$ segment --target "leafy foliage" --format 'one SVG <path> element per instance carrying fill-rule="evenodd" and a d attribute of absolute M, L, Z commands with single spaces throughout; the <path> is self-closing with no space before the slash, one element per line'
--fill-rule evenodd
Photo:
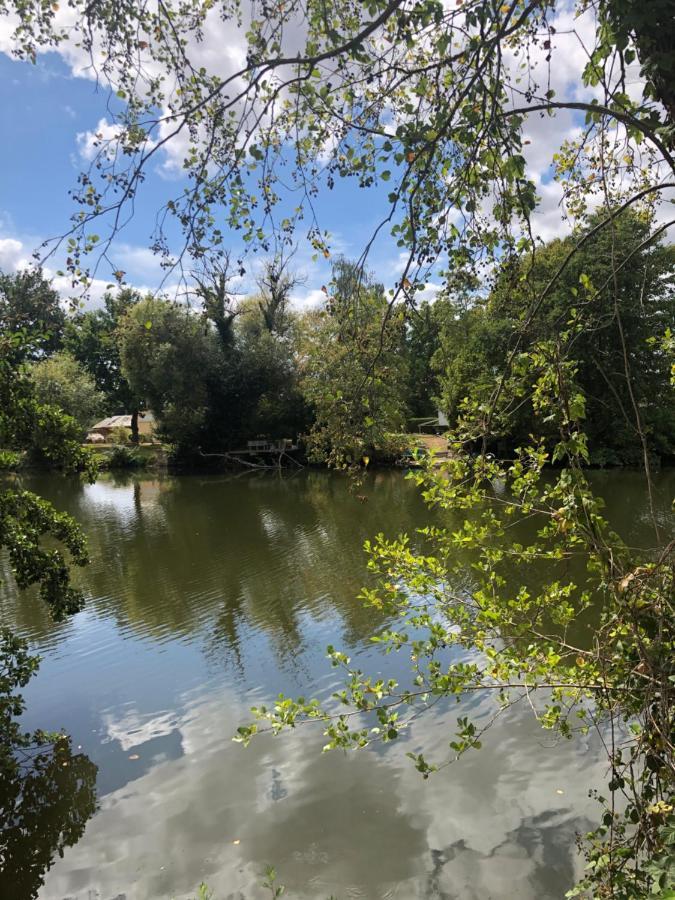
<path fill-rule="evenodd" d="M 23 338 L 12 345 L 14 354 L 20 353 L 22 359 L 36 359 L 59 348 L 65 322 L 65 314 L 61 306 L 59 295 L 39 269 L 31 268 L 12 274 L 4 274 L 0 272 L 0 333 L 7 336 L 12 335 Z"/>
<path fill-rule="evenodd" d="M 74 563 L 82 565 L 87 559 L 84 539 L 73 519 L 66 514 L 57 512 L 50 504 L 31 492 L 5 487 L 0 493 L 0 544 L 8 548 L 11 564 L 20 587 L 24 588 L 36 584 L 57 618 L 81 608 L 83 600 L 81 593 L 71 586 L 67 558 L 60 549 L 44 546 L 45 537 L 53 538 L 64 546 Z M 90 479 L 94 478 L 95 468 L 90 452 L 81 447 L 77 423 L 54 406 L 40 404 L 35 397 L 33 386 L 22 364 L 15 361 L 15 347 L 21 339 L 18 335 L 1 335 L 0 340 L 0 442 L 3 447 L 16 451 L 28 448 L 40 457 L 69 471 L 83 470 Z"/>
<path fill-rule="evenodd" d="M 38 362 L 31 368 L 30 376 L 35 388 L 36 397 L 41 404 L 57 407 L 75 420 L 83 431 L 93 424 L 102 412 L 105 399 L 104 395 L 96 389 L 94 380 L 76 360 L 66 352 L 61 351 Z"/>
<path fill-rule="evenodd" d="M 434 364 L 434 357 L 438 354 L 440 347 L 439 333 L 440 329 L 439 314 L 440 307 L 437 300 L 434 305 L 424 301 L 420 306 L 409 313 L 405 336 L 405 351 L 407 374 L 407 407 L 411 416 L 426 419 L 436 415 L 439 391 L 438 373 Z"/>
<path fill-rule="evenodd" d="M 668 0 L 660 0 L 653 14 L 622 0 L 602 0 L 591 8 L 580 2 L 578 10 L 594 16 L 595 42 L 579 80 L 599 90 L 601 99 L 575 100 L 555 96 L 548 83 L 548 65 L 538 75 L 527 62 L 542 46 L 552 66 L 556 55 L 555 3 L 546 0 L 497 4 L 490 0 L 445 6 L 436 0 L 372 0 L 365 4 L 295 0 L 266 8 L 240 28 L 246 51 L 241 69 L 225 77 L 197 63 L 189 36 L 201 34 L 214 16 L 239 26 L 241 11 L 235 0 L 126 8 L 122 20 L 112 8 L 74 0 L 71 29 L 62 28 L 49 5 L 7 2 L 0 9 L 17 15 L 15 42 L 17 54 L 33 59 L 39 48 L 76 40 L 88 52 L 100 77 L 109 82 L 122 105 L 114 137 L 99 139 L 93 169 L 81 176 L 67 266 L 75 280 L 86 278 L 85 253 L 102 245 L 90 227 L 99 217 L 110 216 L 115 227 L 143 184 L 144 174 L 170 134 L 190 133 L 184 161 L 189 188 L 164 204 L 155 247 L 169 259 L 167 219 L 175 218 L 185 234 L 185 247 L 195 259 L 225 252 L 223 223 L 240 231 L 244 243 L 269 249 L 271 223 L 284 241 L 305 221 L 317 253 L 329 252 L 329 240 L 319 225 L 311 201 L 321 185 L 330 190 L 339 178 L 353 178 L 365 189 L 379 181 L 390 184 L 389 211 L 382 221 L 409 255 L 398 290 L 404 294 L 409 277 L 445 252 L 456 258 L 490 257 L 517 242 L 510 229 L 513 218 L 526 221 L 536 204 L 536 187 L 526 174 L 522 132 L 525 117 L 571 109 L 587 115 L 586 145 L 607 130 L 652 147 L 670 164 L 672 63 L 668 51 Z M 285 201 L 283 178 L 290 157 L 302 188 L 300 203 L 291 214 L 274 219 L 271 212 Z M 626 68 L 637 60 L 646 79 L 636 97 L 626 91 Z M 460 211 L 459 220 L 438 213 L 452 209 Z M 229 90 L 238 78 L 242 91 Z M 494 216 L 483 214 L 490 203 Z"/>
<path fill-rule="evenodd" d="M 276 437 L 296 435 L 306 427 L 308 418 L 306 405 L 300 392 L 296 356 L 296 328 L 290 315 L 277 306 L 271 319 L 264 295 L 231 307 L 227 324 L 222 303 L 212 298 L 202 308 L 202 315 L 162 298 L 147 298 L 139 302 L 122 321 L 119 334 L 123 372 L 136 394 L 145 398 L 158 420 L 160 435 L 175 447 L 179 458 L 188 459 L 198 451 L 217 452 L 236 446 L 246 439 L 262 433 Z"/>
<path fill-rule="evenodd" d="M 148 461 L 147 457 L 143 455 L 140 450 L 126 447 L 122 445 L 118 445 L 105 454 L 104 464 L 106 468 L 115 469 L 134 469 L 143 468 L 147 465 Z"/>
<path fill-rule="evenodd" d="M 405 386 L 405 359 L 403 355 L 404 325 L 400 310 L 393 310 L 387 302 L 382 286 L 377 284 L 355 264 L 339 259 L 334 265 L 333 278 L 324 308 L 306 318 L 304 324 L 302 390 L 314 412 L 315 420 L 310 435 L 310 451 L 314 457 L 340 467 L 358 464 L 385 444 L 390 433 L 403 430 Z"/>
<path fill-rule="evenodd" d="M 674 250 L 651 240 L 650 221 L 627 211 L 615 219 L 611 228 L 593 233 L 602 218 L 596 214 L 577 235 L 553 241 L 538 251 L 533 260 L 527 256 L 505 262 L 495 287 L 487 298 L 477 297 L 467 306 L 464 297 L 441 300 L 450 307 L 441 324 L 441 349 L 435 357 L 443 392 L 443 404 L 454 422 L 460 413 L 464 398 L 483 404 L 493 447 L 513 449 L 535 432 L 555 439 L 555 429 L 536 419 L 532 396 L 508 391 L 496 410 L 490 407 L 495 372 L 504 371 L 517 341 L 523 349 L 548 341 L 559 345 L 567 327 L 575 330 L 566 357 L 576 368 L 576 382 L 586 398 L 586 432 L 591 463 L 639 463 L 643 454 L 642 436 L 650 452 L 666 459 L 675 456 L 675 403 L 669 381 L 668 358 L 650 336 L 663 333 L 675 315 Z M 532 303 L 546 292 L 534 318 L 530 315 Z M 561 276 L 554 275 L 571 254 Z M 615 260 L 626 260 L 615 273 Z M 635 422 L 635 407 L 639 407 L 639 422 Z"/>
<path fill-rule="evenodd" d="M 95 381 L 96 390 L 102 393 L 105 399 L 105 410 L 107 414 L 124 414 L 138 409 L 141 401 L 132 391 L 121 370 L 118 330 L 122 318 L 141 298 L 139 294 L 130 290 L 121 290 L 116 296 L 109 292 L 104 295 L 102 308 L 79 313 L 68 318 L 64 332 L 63 343 L 68 352 L 79 362 Z"/>
<path fill-rule="evenodd" d="M 0 893 L 4 896 L 36 898 L 54 856 L 78 840 L 95 808 L 96 766 L 83 754 L 73 754 L 69 736 L 38 731 L 31 735 L 22 731 L 18 719 L 25 707 L 19 691 L 36 671 L 40 660 L 28 653 L 27 645 L 5 628 L 0 628 Z M 37 495 L 7 483 L 0 489 L 0 547 L 7 551 L 12 572 L 20 589 L 36 586 L 56 620 L 81 609 L 83 594 L 71 585 L 71 564 L 83 565 L 88 558 L 83 535 L 74 520 Z M 45 335 L 37 326 L 31 332 L 4 322 L 0 335 L 0 443 L 5 461 L 17 461 L 24 450 L 71 473 L 82 469 L 91 480 L 96 472 L 90 454 L 81 447 L 79 424 L 56 406 L 38 400 L 35 382 L 30 376 L 24 360 L 38 357 L 46 346 Z"/>
<path fill-rule="evenodd" d="M 147 297 L 132 307 L 120 325 L 120 350 L 123 372 L 133 391 L 144 398 L 157 417 L 160 434 L 181 449 L 200 446 L 200 435 L 206 426 L 210 389 L 215 380 L 219 362 L 219 346 L 215 335 L 211 334 L 202 320 L 185 308 L 162 299 Z"/>

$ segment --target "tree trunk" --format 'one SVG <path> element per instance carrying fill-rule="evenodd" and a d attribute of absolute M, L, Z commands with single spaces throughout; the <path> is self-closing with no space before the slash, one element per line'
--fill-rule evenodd
<path fill-rule="evenodd" d="M 135 444 L 139 444 L 139 438 L 138 421 L 139 411 L 136 407 L 132 412 L 131 421 L 131 443 Z"/>

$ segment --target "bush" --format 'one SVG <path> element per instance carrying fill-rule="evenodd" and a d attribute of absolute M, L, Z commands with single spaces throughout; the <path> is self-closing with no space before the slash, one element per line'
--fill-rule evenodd
<path fill-rule="evenodd" d="M 0 472 L 14 471 L 20 467 L 23 459 L 23 453 L 9 450 L 0 450 Z"/>
<path fill-rule="evenodd" d="M 32 365 L 31 374 L 37 398 L 41 403 L 55 406 L 74 418 L 82 430 L 86 429 L 96 421 L 102 411 L 105 397 L 96 387 L 95 381 L 79 362 L 66 352 L 59 352 Z"/>
<path fill-rule="evenodd" d="M 147 457 L 137 451 L 120 445 L 115 447 L 106 453 L 105 458 L 104 466 L 109 469 L 125 469 L 142 468 L 146 466 L 148 462 Z"/>
<path fill-rule="evenodd" d="M 107 441 L 108 443 L 120 446 L 127 446 L 130 442 L 130 433 L 128 429 L 122 426 L 111 429 L 107 437 Z"/>

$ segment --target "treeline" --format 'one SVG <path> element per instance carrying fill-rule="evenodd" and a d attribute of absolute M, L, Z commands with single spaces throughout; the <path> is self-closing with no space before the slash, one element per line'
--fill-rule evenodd
<path fill-rule="evenodd" d="M 675 246 L 662 244 L 647 217 L 627 211 L 616 216 L 610 227 L 595 228 L 607 215 L 592 216 L 582 232 L 541 245 L 534 257 L 515 254 L 505 261 L 487 293 L 473 276 L 456 276 L 454 284 L 432 305 L 423 305 L 412 319 L 408 342 L 421 391 L 414 401 L 421 412 L 427 396 L 437 397 L 450 422 L 470 439 L 472 433 L 488 433 L 492 450 L 502 457 L 530 440 L 532 433 L 550 439 L 550 446 L 561 439 L 553 423 L 540 418 L 541 392 L 569 391 L 567 402 L 587 439 L 589 463 L 596 465 L 642 464 L 644 450 L 663 461 L 675 459 L 675 396 L 668 345 L 672 343 L 675 320 Z"/>
<path fill-rule="evenodd" d="M 282 261 L 266 263 L 254 293 L 242 298 L 231 287 L 232 280 L 226 269 L 213 269 L 195 279 L 196 290 L 189 302 L 177 302 L 161 296 L 144 296 L 129 288 L 105 294 L 100 308 L 67 313 L 49 281 L 38 270 L 0 276 L 0 327 L 5 334 L 20 334 L 21 359 L 40 402 L 58 407 L 76 420 L 82 435 L 101 416 L 152 411 L 156 421 L 156 436 L 170 445 L 175 460 L 194 463 L 204 455 L 244 446 L 253 438 L 301 438 L 311 458 L 351 462 L 385 445 L 391 432 L 404 430 L 408 389 L 403 355 L 406 334 L 402 312 L 390 313 L 384 288 L 346 259 L 336 259 L 322 308 L 299 312 L 290 307 L 295 281 Z M 358 438 L 348 447 L 343 437 L 345 426 Z"/>
<path fill-rule="evenodd" d="M 51 284 L 36 270 L 0 276 L 0 327 L 4 335 L 15 335 L 38 400 L 61 408 L 75 419 L 83 435 L 100 416 L 152 410 L 159 438 L 171 445 L 176 459 L 192 463 L 203 455 L 240 447 L 253 438 L 301 437 L 311 458 L 345 465 L 401 447 L 394 437 L 442 409 L 453 427 L 462 426 L 469 441 L 472 421 L 489 432 L 494 451 L 503 456 L 534 433 L 546 435 L 546 423 L 538 421 L 537 359 L 547 373 L 563 366 L 577 388 L 569 400 L 583 417 L 591 464 L 608 465 L 637 463 L 645 449 L 663 459 L 675 458 L 675 412 L 668 359 L 655 335 L 667 335 L 675 320 L 674 249 L 650 238 L 650 222 L 629 212 L 617 216 L 612 227 L 595 232 L 592 218 L 585 232 L 542 246 L 533 258 L 513 252 L 486 289 L 474 275 L 454 273 L 441 296 L 412 310 L 391 303 L 383 285 L 347 259 L 336 259 L 322 305 L 307 311 L 295 311 L 290 304 L 295 281 L 282 260 L 265 264 L 255 293 L 243 298 L 234 292 L 227 268 L 209 270 L 195 280 L 195 297 L 187 304 L 126 289 L 104 295 L 101 308 L 67 314 Z M 509 371 L 509 390 L 498 390 L 504 371 Z"/>

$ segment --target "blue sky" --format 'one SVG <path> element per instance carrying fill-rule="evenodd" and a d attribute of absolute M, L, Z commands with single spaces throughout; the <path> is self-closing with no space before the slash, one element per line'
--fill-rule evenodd
<path fill-rule="evenodd" d="M 9 270 L 23 264 L 41 241 L 63 233 L 76 206 L 68 195 L 85 163 L 82 156 L 86 133 L 94 130 L 107 115 L 108 92 L 88 79 L 74 76 L 65 61 L 55 53 L 41 54 L 36 65 L 0 54 L 0 103 L 9 139 L 0 142 L 0 169 L 3 173 L 0 191 L 0 268 Z M 148 249 L 155 212 L 168 197 L 181 188 L 180 180 L 160 174 L 157 166 L 143 186 L 136 212 L 116 243 L 114 263 L 127 273 L 127 282 L 155 289 L 164 274 Z M 339 184 L 334 191 L 322 193 L 316 204 L 322 224 L 331 230 L 334 251 L 357 257 L 384 208 L 384 199 L 390 188 L 385 185 L 364 193 L 350 180 Z M 306 241 L 301 241 L 297 257 L 306 282 L 297 294 L 300 301 L 311 301 L 329 277 L 327 262 L 311 263 L 312 252 Z M 399 255 L 393 240 L 385 234 L 374 249 L 371 260 L 379 275 L 390 280 Z M 104 264 L 97 274 L 102 283 L 111 278 L 111 267 Z M 46 262 L 53 272 L 63 265 L 62 255 Z M 236 252 L 242 246 L 234 233 L 230 244 Z"/>
<path fill-rule="evenodd" d="M 108 93 L 84 73 L 82 52 L 65 45 L 57 52 L 39 54 L 36 66 L 11 57 L 11 27 L 0 18 L 0 107 L 6 134 L 0 146 L 0 268 L 8 272 L 25 264 L 42 240 L 64 233 L 76 207 L 67 194 L 75 187 L 78 174 L 86 164 L 87 137 L 110 121 Z M 102 265 L 91 295 L 96 302 L 115 268 L 125 271 L 127 283 L 153 290 L 160 285 L 164 273 L 149 248 L 156 210 L 182 187 L 178 177 L 161 171 L 166 159 L 150 171 L 137 200 L 135 216 L 115 243 L 112 266 Z M 535 231 L 545 240 L 564 232 L 561 186 L 550 178 L 552 157 L 563 141 L 578 134 L 581 114 L 563 111 L 554 118 L 532 115 L 525 125 L 525 155 L 542 201 L 534 220 Z M 331 231 L 333 252 L 357 258 L 385 210 L 385 199 L 391 185 L 382 184 L 365 192 L 357 187 L 354 179 L 346 179 L 331 192 L 323 191 L 315 202 L 322 227 Z M 594 22 L 587 15 L 579 20 L 563 5 L 555 20 L 557 26 L 555 65 L 549 76 L 558 98 L 580 99 L 589 92 L 580 85 L 580 75 L 587 58 L 585 47 L 593 45 Z M 241 36 L 233 25 L 215 19 L 192 51 L 221 76 L 240 67 Z M 322 296 L 319 288 L 329 280 L 329 263 L 322 259 L 313 264 L 310 246 L 302 239 L 294 263 L 305 280 L 295 298 L 299 305 L 315 302 Z M 369 265 L 388 287 L 399 277 L 401 253 L 385 228 L 369 257 Z M 63 254 L 46 262 L 52 274 L 64 265 Z M 231 248 L 236 256 L 241 248 L 237 235 L 232 235 Z M 63 294 L 68 294 L 66 278 L 54 281 Z M 426 292 L 430 297 L 438 287 L 437 276 Z M 541 67 L 545 62 L 528 57 L 529 66 Z M 105 238 L 103 225 L 95 230 Z"/>

